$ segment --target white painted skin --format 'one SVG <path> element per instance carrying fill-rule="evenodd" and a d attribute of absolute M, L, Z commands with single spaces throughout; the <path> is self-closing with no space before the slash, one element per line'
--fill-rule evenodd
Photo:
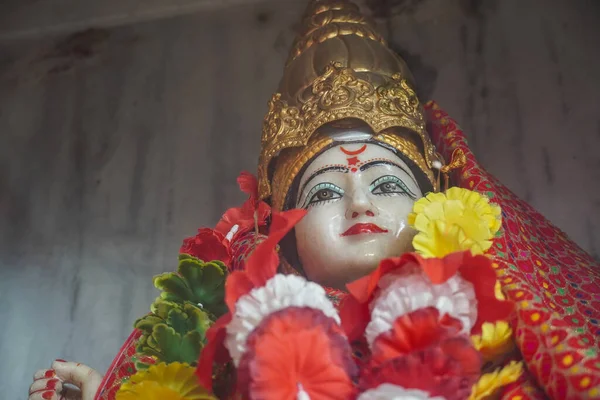
<path fill-rule="evenodd" d="M 308 208 L 308 213 L 295 229 L 298 254 L 303 268 L 308 278 L 325 286 L 343 289 L 345 284 L 370 273 L 382 259 L 397 256 L 412 250 L 412 242 L 415 232 L 406 222 L 415 201 L 423 196 L 414 176 L 405 162 L 393 152 L 375 143 L 364 143 L 371 136 L 361 132 L 347 132 L 333 137 L 340 143 L 318 155 L 304 172 L 300 180 L 296 208 Z M 347 236 L 343 235 L 347 230 L 358 223 L 375 225 L 388 232 L 382 233 L 363 233 Z M 356 156 L 347 154 L 360 151 Z"/>

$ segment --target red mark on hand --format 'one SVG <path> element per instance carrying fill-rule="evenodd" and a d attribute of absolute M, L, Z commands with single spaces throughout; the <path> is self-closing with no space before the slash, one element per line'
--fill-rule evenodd
<path fill-rule="evenodd" d="M 54 370 L 47 370 L 44 375 L 44 378 L 51 378 L 55 376 L 56 375 Z"/>
<path fill-rule="evenodd" d="M 341 151 L 345 154 L 349 156 L 356 156 L 362 153 L 366 150 L 367 146 L 366 144 L 359 149 L 355 151 L 351 151 L 344 149 L 341 145 L 340 147 Z"/>
<path fill-rule="evenodd" d="M 55 393 L 54 391 L 47 391 L 42 394 L 42 398 L 46 400 L 51 400 Z"/>

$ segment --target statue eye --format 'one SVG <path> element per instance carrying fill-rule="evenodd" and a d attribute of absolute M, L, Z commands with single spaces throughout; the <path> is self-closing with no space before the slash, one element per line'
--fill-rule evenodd
<path fill-rule="evenodd" d="M 334 198 L 338 194 L 329 189 L 324 189 L 319 191 L 313 197 L 320 201 L 330 200 Z"/>
<path fill-rule="evenodd" d="M 399 185 L 393 182 L 387 182 L 379 185 L 379 186 L 375 189 L 382 193 L 396 193 L 400 191 L 400 189 Z"/>
<path fill-rule="evenodd" d="M 375 195 L 385 195 L 389 196 L 396 195 L 406 195 L 416 200 L 416 195 L 410 190 L 402 180 L 395 176 L 390 175 L 386 175 L 375 180 L 370 186 L 371 193 Z"/>
<path fill-rule="evenodd" d="M 307 208 L 316 204 L 320 204 L 339 199 L 343 196 L 344 192 L 342 189 L 333 184 L 329 183 L 321 183 L 312 188 L 306 198 L 303 208 Z"/>

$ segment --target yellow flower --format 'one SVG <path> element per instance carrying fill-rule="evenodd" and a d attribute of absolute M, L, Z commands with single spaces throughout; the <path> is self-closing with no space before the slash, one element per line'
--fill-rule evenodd
<path fill-rule="evenodd" d="M 469 400 L 481 400 L 489 398 L 499 389 L 504 386 L 514 382 L 519 378 L 523 371 L 523 366 L 521 362 L 512 361 L 510 364 L 491 373 L 484 374 L 473 387 Z"/>
<path fill-rule="evenodd" d="M 488 361 L 492 360 L 499 356 L 507 354 L 513 349 L 514 345 L 512 338 L 513 331 L 506 321 L 497 321 L 495 324 L 493 323 L 486 322 L 482 324 L 482 335 L 473 335 L 472 338 L 473 343 L 476 349 L 481 352 L 485 360 Z"/>
<path fill-rule="evenodd" d="M 145 371 L 141 371 L 130 377 L 130 380 L 122 385 L 116 396 L 116 400 L 216 400 L 216 397 L 212 395 L 199 384 L 195 372 L 195 368 L 183 363 L 174 362 L 168 364 L 162 363 L 151 366 Z"/>
<path fill-rule="evenodd" d="M 506 299 L 502 290 L 502 286 L 500 282 L 498 281 L 496 281 L 495 288 L 495 297 L 499 300 L 506 300 Z"/>
<path fill-rule="evenodd" d="M 425 257 L 443 257 L 453 252 L 470 250 L 474 254 L 482 254 L 491 247 L 491 240 L 501 227 L 501 211 L 499 206 L 490 203 L 488 198 L 476 192 L 454 186 L 444 193 L 431 193 L 414 203 L 413 212 L 408 216 L 408 221 L 418 232 L 413 241 L 414 249 Z"/>

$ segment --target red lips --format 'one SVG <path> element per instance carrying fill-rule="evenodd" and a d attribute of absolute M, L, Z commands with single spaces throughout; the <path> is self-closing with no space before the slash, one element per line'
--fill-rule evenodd
<path fill-rule="evenodd" d="M 387 233 L 389 231 L 371 223 L 358 223 L 349 228 L 347 231 L 341 234 L 342 237 L 364 234 Z"/>

